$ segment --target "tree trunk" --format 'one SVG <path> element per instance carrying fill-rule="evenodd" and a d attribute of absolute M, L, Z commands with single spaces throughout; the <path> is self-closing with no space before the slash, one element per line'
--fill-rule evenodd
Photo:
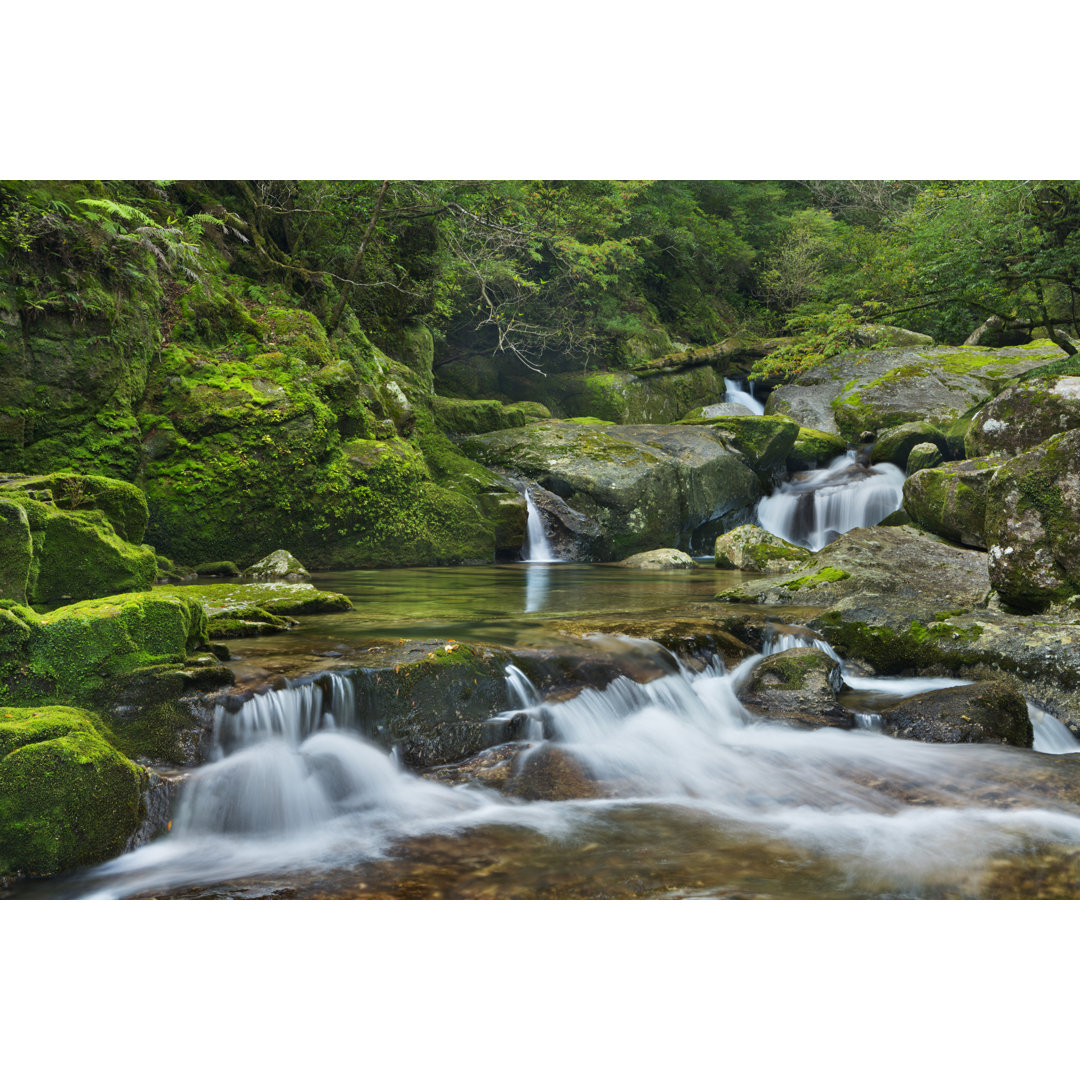
<path fill-rule="evenodd" d="M 367 245 L 373 233 L 378 220 L 382 204 L 388 187 L 389 181 L 384 180 L 379 191 L 374 209 L 364 236 L 361 242 L 346 278 L 354 280 L 362 265 Z M 346 283 L 342 287 L 341 295 L 332 313 L 327 330 L 328 337 L 336 331 L 344 311 L 352 286 Z"/>

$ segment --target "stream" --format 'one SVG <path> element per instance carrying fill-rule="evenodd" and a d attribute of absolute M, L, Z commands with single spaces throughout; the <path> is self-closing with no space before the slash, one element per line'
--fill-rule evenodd
<path fill-rule="evenodd" d="M 212 758 L 185 778 L 167 834 L 102 866 L 18 889 L 28 897 L 293 898 L 1021 898 L 1076 895 L 1080 846 L 1080 744 L 1057 719 L 1030 703 L 1035 750 L 983 744 L 928 744 L 887 737 L 876 729 L 879 711 L 908 696 L 964 683 L 956 678 L 874 678 L 849 669 L 820 637 L 790 622 L 765 638 L 763 651 L 727 668 L 720 657 L 692 668 L 651 640 L 593 637 L 592 646 L 638 653 L 663 674 L 643 683 L 621 675 L 605 686 L 546 698 L 513 663 L 504 672 L 513 708 L 490 718 L 494 744 L 513 719 L 518 740 L 489 749 L 480 768 L 458 773 L 444 767 L 415 775 L 372 739 L 379 718 L 366 714 L 347 666 L 369 641 L 432 637 L 523 646 L 558 636 L 560 620 L 590 616 L 662 616 L 705 608 L 719 588 L 742 575 L 704 565 L 688 571 L 641 571 L 554 562 L 534 510 L 523 562 L 484 567 L 362 571 L 315 575 L 315 585 L 349 594 L 355 611 L 309 618 L 290 634 L 234 642 L 236 677 L 260 691 L 216 706 Z M 765 527 L 814 549 L 848 528 L 874 523 L 897 506 L 902 474 L 892 466 L 863 467 L 849 454 L 821 469 L 789 479 L 758 506 Z M 740 703 L 738 693 L 763 655 L 810 645 L 840 660 L 843 687 L 838 700 L 858 716 L 855 729 L 806 731 L 762 721 Z M 511 779 L 553 770 L 572 781 L 558 796 L 528 797 Z"/>

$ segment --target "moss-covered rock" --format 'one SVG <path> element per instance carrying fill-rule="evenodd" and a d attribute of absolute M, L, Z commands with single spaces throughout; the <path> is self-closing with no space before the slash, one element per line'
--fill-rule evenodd
<path fill-rule="evenodd" d="M 868 324 L 861 325 L 854 331 L 859 345 L 866 348 L 874 347 L 885 348 L 933 346 L 935 341 L 931 336 L 899 327 L 883 324 Z"/>
<path fill-rule="evenodd" d="M 63 599 L 81 600 L 126 591 L 139 591 L 149 588 L 158 573 L 155 553 L 149 546 L 131 544 L 119 537 L 101 509 L 65 510 L 30 493 L 11 491 L 8 501 L 19 504 L 27 517 L 32 544 L 32 555 L 26 586 L 26 596 L 31 603 L 44 604 Z"/>
<path fill-rule="evenodd" d="M 513 405 L 508 405 L 496 400 L 468 400 L 435 397 L 430 404 L 437 423 L 444 431 L 461 434 L 480 434 L 505 428 L 524 426 L 530 418 L 526 412 Z"/>
<path fill-rule="evenodd" d="M 1040 611 L 1051 603 L 1080 593 L 1080 429 L 1056 436 L 1000 466 L 988 485 L 985 532 L 989 553 L 990 581 L 1006 603 L 1022 611 Z"/>
<path fill-rule="evenodd" d="M 201 563 L 194 568 L 195 573 L 201 577 L 240 577 L 240 570 L 234 562 L 225 560 Z"/>
<path fill-rule="evenodd" d="M 771 394 L 765 413 L 786 415 L 806 426 L 840 435 L 854 441 L 865 430 L 880 430 L 922 420 L 942 429 L 971 411 L 1002 388 L 1005 382 L 1033 369 L 1055 362 L 1063 354 L 1048 342 L 1035 348 L 1013 347 L 994 349 L 975 347 L 905 347 L 846 353 L 811 369 Z"/>
<path fill-rule="evenodd" d="M 882 713 L 882 730 L 887 734 L 907 739 L 941 743 L 1000 743 L 1022 747 L 1032 746 L 1033 733 L 1024 695 L 1009 682 L 999 680 L 943 689 L 910 697 Z"/>
<path fill-rule="evenodd" d="M 871 449 L 871 464 L 888 463 L 896 465 L 902 470 L 906 468 L 908 457 L 914 447 L 922 443 L 931 443 L 943 452 L 947 452 L 947 441 L 943 433 L 930 424 L 919 421 L 899 425 L 883 432 Z"/>
<path fill-rule="evenodd" d="M 8 476 L 0 479 L 0 497 L 7 491 L 34 495 L 63 510 L 100 510 L 121 540 L 136 544 L 143 540 L 148 522 L 148 508 L 145 494 L 134 484 L 100 475 L 69 472 L 60 472 L 43 475 L 31 476 Z"/>
<path fill-rule="evenodd" d="M 514 470 L 562 498 L 574 510 L 598 523 L 603 535 L 591 557 L 612 562 L 639 551 L 663 547 L 711 548 L 714 535 L 747 516 L 761 489 L 756 477 L 711 427 L 649 425 L 596 427 L 547 422 L 466 439 L 462 448 L 485 464 Z"/>
<path fill-rule="evenodd" d="M 718 417 L 735 416 L 749 416 L 755 414 L 748 406 L 738 403 L 720 402 L 697 407 L 689 411 L 682 417 L 680 422 L 692 422 L 710 420 Z"/>
<path fill-rule="evenodd" d="M 756 525 L 744 524 L 717 538 L 715 545 L 714 561 L 716 568 L 731 569 L 760 573 L 775 573 L 793 570 L 810 558 L 811 553 L 772 534 Z"/>
<path fill-rule="evenodd" d="M 257 580 L 303 581 L 311 577 L 299 560 L 283 549 L 278 549 L 247 568 L 243 576 Z"/>
<path fill-rule="evenodd" d="M 9 500 L 0 499 L 0 599 L 11 599 L 23 604 L 27 601 L 26 592 L 33 553 L 33 548 L 28 518 L 24 509 L 18 504 Z"/>
<path fill-rule="evenodd" d="M 942 450 L 932 442 L 924 442 L 915 445 L 908 456 L 906 468 L 906 474 L 911 475 L 921 470 L 936 467 L 943 462 Z"/>
<path fill-rule="evenodd" d="M 1054 376 L 1030 378 L 1004 390 L 975 414 L 965 435 L 965 451 L 970 458 L 997 454 L 1014 455 L 1030 450 L 1055 434 L 1080 427 L 1080 376 Z"/>
<path fill-rule="evenodd" d="M 619 562 L 619 566 L 636 569 L 694 569 L 697 564 L 693 558 L 680 550 L 671 548 L 663 548 L 636 554 Z"/>
<path fill-rule="evenodd" d="M 840 436 L 827 432 L 801 427 L 785 462 L 788 472 L 797 472 L 823 467 L 847 451 L 847 443 Z"/>
<path fill-rule="evenodd" d="M 1002 463 L 1002 459 L 978 459 L 949 463 L 915 472 L 905 480 L 903 495 L 905 510 L 916 524 L 947 539 L 975 548 L 986 549 L 985 526 L 987 495 L 990 481 Z"/>
<path fill-rule="evenodd" d="M 811 728 L 826 726 L 849 728 L 854 726 L 854 716 L 837 705 L 836 694 L 841 687 L 840 667 L 837 661 L 816 647 L 793 648 L 767 657 L 757 665 L 739 696 L 741 701 L 762 719 Z"/>
<path fill-rule="evenodd" d="M 97 729 L 91 715 L 81 710 L 54 706 L 31 709 L 3 708 L 0 712 L 0 875 L 48 875 L 119 855 L 139 825 L 144 812 L 141 799 L 144 772 L 109 745 Z"/>
<path fill-rule="evenodd" d="M 760 474 L 769 474 L 783 465 L 793 448 L 800 431 L 798 424 L 783 417 L 775 416 L 719 416 L 705 421 L 680 421 L 689 424 L 705 424 L 722 434 L 743 457 L 751 468 Z"/>

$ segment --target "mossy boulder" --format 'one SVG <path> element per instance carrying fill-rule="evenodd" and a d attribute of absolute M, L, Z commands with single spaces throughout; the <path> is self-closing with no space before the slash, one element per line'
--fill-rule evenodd
<path fill-rule="evenodd" d="M 614 562 L 638 551 L 670 546 L 708 551 L 716 535 L 747 517 L 762 488 L 754 474 L 712 427 L 647 425 L 598 427 L 545 422 L 466 439 L 462 449 L 485 464 L 515 471 L 560 497 L 575 511 L 597 522 L 603 537 L 593 546 L 591 557 Z"/>
<path fill-rule="evenodd" d="M 903 491 L 904 509 L 917 525 L 949 540 L 975 548 L 986 549 L 985 524 L 988 488 L 991 480 L 1002 463 L 1002 459 L 977 459 L 944 464 L 912 473 L 905 482 Z"/>
<path fill-rule="evenodd" d="M 757 573 L 776 573 L 795 569 L 810 558 L 810 552 L 790 543 L 755 525 L 744 524 L 718 537 L 715 544 L 714 563 L 718 569 L 732 569 Z"/>
<path fill-rule="evenodd" d="M 1001 465 L 989 482 L 985 526 L 986 541 L 989 548 L 989 570 L 991 583 L 1007 604 L 1022 611 L 1037 611 L 1080 592 L 1080 428 L 1057 436 Z"/>
<path fill-rule="evenodd" d="M 435 397 L 431 403 L 432 411 L 440 428 L 449 433 L 466 434 L 480 434 L 505 428 L 524 426 L 530 418 L 524 411 L 512 405 L 507 405 L 497 400 L 472 400 Z"/>
<path fill-rule="evenodd" d="M 204 577 L 240 577 L 241 573 L 236 563 L 226 560 L 201 563 L 193 568 L 197 576 Z"/>
<path fill-rule="evenodd" d="M 840 436 L 826 432 L 804 427 L 800 427 L 794 443 L 786 458 L 785 464 L 788 472 L 797 472 L 823 467 L 847 451 L 847 443 Z"/>
<path fill-rule="evenodd" d="M 934 346 L 934 339 L 929 335 L 886 324 L 868 324 L 858 326 L 855 333 L 859 345 L 866 348 L 875 347 L 882 348 Z"/>
<path fill-rule="evenodd" d="M 671 548 L 663 548 L 636 554 L 619 562 L 619 566 L 635 569 L 694 569 L 697 564 L 693 558 L 680 550 Z"/>
<path fill-rule="evenodd" d="M 882 730 L 887 734 L 907 739 L 940 743 L 1000 743 L 1022 747 L 1032 747 L 1033 732 L 1024 695 L 1010 682 L 999 680 L 948 688 L 913 696 L 882 712 Z"/>
<path fill-rule="evenodd" d="M 245 577 L 262 580 L 303 581 L 311 576 L 299 560 L 286 550 L 278 549 L 247 568 L 244 572 Z"/>
<path fill-rule="evenodd" d="M 741 701 L 762 719 L 782 722 L 801 727 L 833 726 L 847 728 L 854 727 L 853 715 L 838 706 L 836 696 L 842 685 L 839 663 L 818 648 L 803 647 L 791 649 L 766 657 L 757 665 L 739 696 Z"/>
<path fill-rule="evenodd" d="M 33 547 L 28 518 L 22 506 L 9 500 L 0 499 L 0 599 L 11 599 L 21 603 L 26 603 L 26 591 L 33 554 Z"/>
<path fill-rule="evenodd" d="M 32 543 L 32 555 L 26 583 L 26 596 L 32 604 L 44 604 L 63 599 L 81 600 L 126 591 L 138 591 L 150 588 L 157 575 L 156 557 L 152 547 L 129 543 L 119 537 L 101 509 L 65 510 L 32 494 L 8 489 L 10 494 L 5 501 L 18 504 L 26 515 Z"/>
<path fill-rule="evenodd" d="M 1080 376 L 1055 376 L 1030 378 L 1004 390 L 975 414 L 965 436 L 965 449 L 968 457 L 979 457 L 998 454 L 1015 455 L 1031 449 L 1057 433 L 1080 428 Z"/>
<path fill-rule="evenodd" d="M 911 475 L 922 470 L 936 467 L 943 462 L 942 450 L 932 442 L 917 443 L 912 449 L 908 457 L 906 468 L 906 474 Z"/>
<path fill-rule="evenodd" d="M 5 492 L 31 494 L 63 510 L 100 510 L 121 540 L 136 544 L 142 543 L 148 522 L 148 507 L 145 494 L 134 484 L 100 475 L 69 472 L 60 472 L 43 475 L 31 476 L 9 476 L 0 478 L 0 498 Z"/>
<path fill-rule="evenodd" d="M 766 405 L 766 414 L 783 414 L 808 427 L 835 433 L 854 441 L 862 431 L 884 429 L 922 420 L 942 429 L 980 405 L 1013 378 L 1059 359 L 1063 355 L 1057 347 L 1047 342 L 1034 348 L 1022 347 L 997 348 L 927 346 L 879 349 L 844 353 L 800 374 L 791 382 L 773 391 Z"/>
<path fill-rule="evenodd" d="M 79 709 L 54 706 L 31 709 L 0 708 L 0 877 L 20 875 L 46 875 L 105 860 L 122 852 L 145 815 L 141 797 L 146 774 L 109 744 L 99 731 L 91 715 Z"/>
<path fill-rule="evenodd" d="M 800 431 L 799 425 L 783 417 L 773 416 L 719 416 L 708 420 L 679 422 L 689 424 L 705 424 L 720 433 L 746 461 L 750 467 L 760 474 L 770 474 L 783 465 L 793 448 Z"/>
<path fill-rule="evenodd" d="M 933 425 L 920 421 L 897 425 L 883 432 L 873 446 L 871 452 L 871 464 L 891 463 L 903 470 L 907 467 L 908 458 L 915 446 L 924 443 L 929 443 L 936 447 L 942 454 L 948 452 L 948 445 L 945 435 Z"/>

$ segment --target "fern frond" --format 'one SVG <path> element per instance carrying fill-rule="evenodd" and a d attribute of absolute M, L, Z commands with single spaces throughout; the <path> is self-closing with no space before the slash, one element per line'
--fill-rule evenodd
<path fill-rule="evenodd" d="M 152 226 L 155 222 L 146 214 L 137 208 L 126 204 L 122 204 L 106 199 L 90 199 L 84 198 L 77 201 L 93 210 L 97 210 L 108 216 L 121 219 L 126 222 L 135 222 L 141 225 Z"/>

